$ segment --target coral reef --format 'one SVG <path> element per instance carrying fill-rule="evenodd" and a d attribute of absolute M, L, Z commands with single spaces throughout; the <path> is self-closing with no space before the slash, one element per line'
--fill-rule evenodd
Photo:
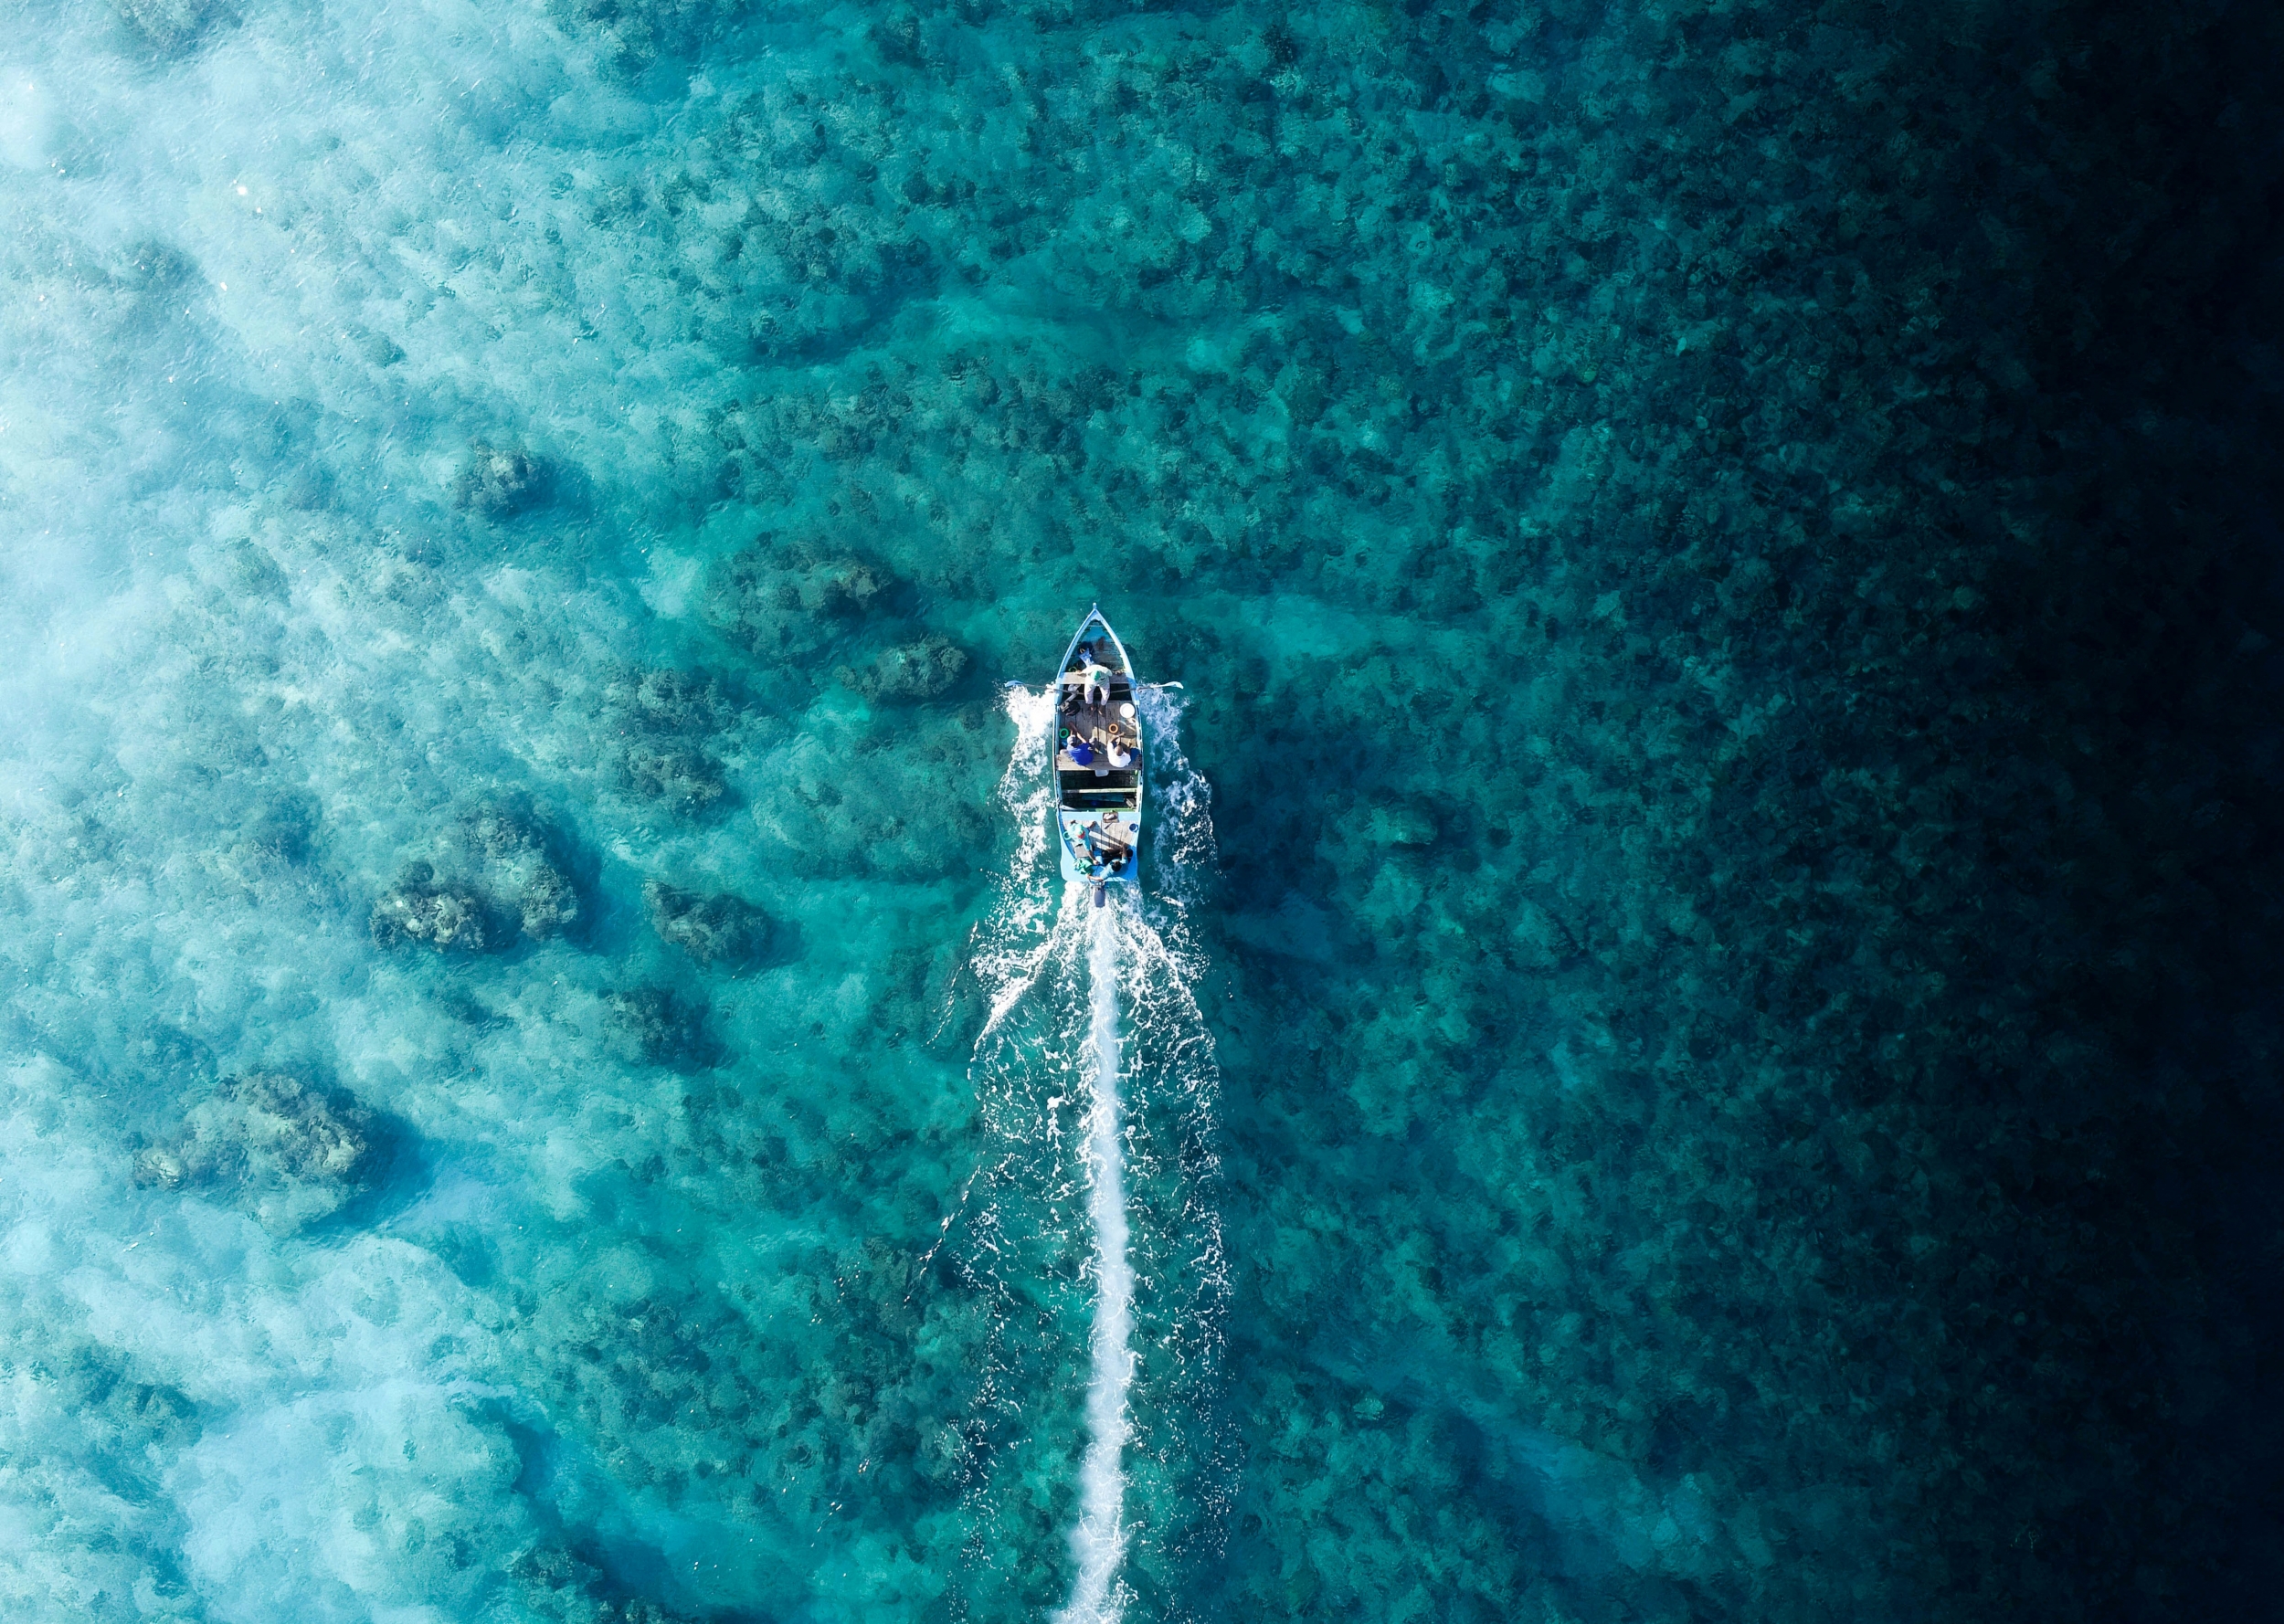
<path fill-rule="evenodd" d="M 808 547 L 763 539 L 717 564 L 708 584 L 706 610 L 709 620 L 756 659 L 794 662 L 808 660 L 838 643 L 893 596 L 893 580 L 875 565 L 851 554 L 820 554 Z"/>
<path fill-rule="evenodd" d="M 467 845 L 481 859 L 485 885 L 492 894 L 508 901 L 523 937 L 537 942 L 576 932 L 583 923 L 582 903 L 555 829 L 527 810 L 510 805 L 488 803 L 472 809 L 465 822 Z"/>
<path fill-rule="evenodd" d="M 519 1587 L 520 1617 L 552 1624 L 683 1624 L 686 1618 L 643 1596 L 629 1594 L 612 1582 L 599 1566 L 559 1545 L 535 1545 L 515 1556 L 506 1569 Z"/>
<path fill-rule="evenodd" d="M 703 671 L 650 669 L 626 673 L 606 690 L 606 701 L 617 713 L 637 726 L 664 733 L 683 734 L 719 732 L 736 721 L 736 708 L 715 676 Z"/>
<path fill-rule="evenodd" d="M 733 894 L 705 895 L 654 881 L 646 883 L 642 891 L 658 935 L 703 965 L 745 965 L 768 951 L 774 932 L 773 923 L 764 912 Z"/>
<path fill-rule="evenodd" d="M 730 792 L 723 764 L 707 747 L 707 741 L 736 725 L 738 711 L 715 679 L 706 673 L 664 670 L 645 670 L 627 673 L 605 690 L 606 719 L 616 726 L 624 780 L 642 797 L 697 813 L 724 802 Z"/>
<path fill-rule="evenodd" d="M 535 503 L 543 495 L 545 469 L 541 463 L 523 448 L 512 446 L 494 446 L 480 438 L 472 443 L 464 464 L 453 479 L 450 494 L 453 506 L 491 519 L 511 516 Z"/>
<path fill-rule="evenodd" d="M 691 810 L 704 809 L 722 800 L 727 790 L 719 763 L 703 750 L 691 745 L 637 739 L 625 746 L 624 762 L 629 781 L 640 796 Z"/>
<path fill-rule="evenodd" d="M 720 40 L 745 10 L 734 0 L 556 0 L 555 10 L 569 23 L 594 35 L 616 73 L 629 78 L 640 75 L 663 57 L 685 56 L 710 42 Z"/>
<path fill-rule="evenodd" d="M 406 943 L 422 943 L 440 952 L 483 953 L 502 947 L 512 939 L 513 927 L 502 920 L 490 899 L 466 884 L 439 877 L 434 865 L 423 859 L 407 863 L 395 884 L 376 900 L 369 918 L 374 942 L 385 947 Z"/>
<path fill-rule="evenodd" d="M 420 858 L 405 865 L 397 882 L 375 902 L 370 926 L 374 941 L 384 947 L 419 942 L 444 953 L 501 952 L 521 939 L 535 943 L 584 933 L 588 912 L 573 871 L 576 860 L 563 832 L 551 819 L 518 800 L 479 802 L 460 817 L 444 845 L 456 855 L 455 868 L 463 877 L 446 878 L 434 861 Z"/>
<path fill-rule="evenodd" d="M 840 667 L 837 674 L 842 684 L 869 701 L 905 701 L 938 698 L 954 685 L 968 664 L 966 652 L 939 636 L 931 635 L 917 641 L 889 648 L 862 668 Z"/>
<path fill-rule="evenodd" d="M 133 1165 L 136 1183 L 164 1189 L 217 1190 L 248 1205 L 267 1229 L 285 1234 L 334 1212 L 369 1183 L 381 1159 L 374 1115 L 345 1092 L 281 1072 L 254 1072 L 225 1081 L 208 1098 L 191 1108 L 180 1136 L 141 1152 Z"/>
<path fill-rule="evenodd" d="M 608 1002 L 621 1028 L 643 1062 L 679 1070 L 702 1070 L 722 1062 L 722 1051 L 707 1030 L 705 1003 L 679 997 L 671 988 L 646 986 L 610 995 Z"/>
<path fill-rule="evenodd" d="M 228 15 L 213 0 L 111 0 L 117 16 L 132 34 L 155 52 L 166 56 L 179 55 L 193 47 L 209 26 Z"/>

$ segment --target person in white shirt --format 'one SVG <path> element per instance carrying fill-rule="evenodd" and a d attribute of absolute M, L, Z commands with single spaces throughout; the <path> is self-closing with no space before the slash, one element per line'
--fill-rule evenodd
<path fill-rule="evenodd" d="M 1082 675 L 1085 698 L 1090 705 L 1106 705 L 1108 697 L 1107 681 L 1109 671 L 1099 660 L 1095 645 L 1091 643 L 1081 645 L 1079 655 L 1084 663 Z"/>

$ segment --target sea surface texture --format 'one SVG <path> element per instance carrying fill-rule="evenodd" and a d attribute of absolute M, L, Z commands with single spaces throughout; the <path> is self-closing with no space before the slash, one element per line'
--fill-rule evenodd
<path fill-rule="evenodd" d="M 0 0 L 0 1619 L 82 1624 L 1954 1624 L 2269 1619 L 2284 1588 L 2279 1089 L 2284 12 L 2274 5 L 1373 0 L 1196 8 L 1084 0 Z M 1094 601 L 1152 680 L 1144 883 L 1096 910 L 1064 891 L 1045 840 L 1042 684 Z"/>

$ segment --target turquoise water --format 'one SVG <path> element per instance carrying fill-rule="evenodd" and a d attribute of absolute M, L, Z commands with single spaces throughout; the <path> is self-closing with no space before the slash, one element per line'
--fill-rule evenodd
<path fill-rule="evenodd" d="M 770 7 L 715 0 L 24 0 L 0 41 L 0 1610 L 11 1619 L 237 1620 L 1871 1620 L 2260 1617 L 2284 1577 L 2273 1397 L 2278 760 L 2279 21 L 2260 9 L 1711 5 Z M 1143 893 L 1096 914 L 1061 894 L 1044 843 L 1036 687 L 1097 599 L 1158 694 Z"/>

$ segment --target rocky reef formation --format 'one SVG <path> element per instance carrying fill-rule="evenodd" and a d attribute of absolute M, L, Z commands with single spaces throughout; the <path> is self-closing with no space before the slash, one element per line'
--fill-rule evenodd
<path fill-rule="evenodd" d="M 507 945 L 513 930 L 484 894 L 465 883 L 439 877 L 433 863 L 417 859 L 406 865 L 396 882 L 376 900 L 369 920 L 373 939 L 384 947 L 416 942 L 443 953 L 481 953 Z"/>
<path fill-rule="evenodd" d="M 664 58 L 683 57 L 710 42 L 721 40 L 748 11 L 735 0 L 554 0 L 551 9 L 566 23 L 594 37 L 615 74 L 630 79 L 640 75 Z"/>
<path fill-rule="evenodd" d="M 693 1624 L 687 1616 L 613 1583 L 602 1567 L 559 1543 L 533 1545 L 516 1555 L 506 1566 L 506 1575 L 520 1590 L 521 1616 L 540 1624 Z"/>
<path fill-rule="evenodd" d="M 717 807 L 731 796 L 724 765 L 714 752 L 714 742 L 737 723 L 740 712 L 718 679 L 707 672 L 663 669 L 644 669 L 627 672 L 608 684 L 605 692 L 605 720 L 613 732 L 622 780 L 640 797 L 695 815 Z"/>
<path fill-rule="evenodd" d="M 643 1063 L 684 1071 L 699 1070 L 719 1064 L 724 1055 L 707 1028 L 708 1008 L 703 1000 L 685 997 L 664 986 L 642 986 L 608 995 L 608 1001 L 620 1031 Z"/>
<path fill-rule="evenodd" d="M 190 1109 L 183 1133 L 169 1142 L 144 1149 L 135 1160 L 135 1182 L 151 1187 L 215 1192 L 247 1207 L 272 1233 L 289 1233 L 334 1212 L 371 1183 L 383 1155 L 375 1116 L 346 1092 L 285 1071 L 259 1071 L 227 1080 L 208 1097 Z"/>
<path fill-rule="evenodd" d="M 546 469 L 540 460 L 518 446 L 495 446 L 480 438 L 472 443 L 467 457 L 453 480 L 449 495 L 455 507 L 486 518 L 505 518 L 535 505 L 544 494 Z"/>
<path fill-rule="evenodd" d="M 629 782 L 642 796 L 689 811 L 705 810 L 721 801 L 728 789 L 718 762 L 703 749 L 693 744 L 638 738 L 624 747 L 623 761 Z"/>
<path fill-rule="evenodd" d="M 704 611 L 708 621 L 755 659 L 766 660 L 806 661 L 840 641 L 872 617 L 893 609 L 901 597 L 894 577 L 877 564 L 851 553 L 825 550 L 810 544 L 764 537 L 716 565 L 709 580 Z"/>
<path fill-rule="evenodd" d="M 774 925 L 767 913 L 733 894 L 701 894 L 659 881 L 650 881 L 643 888 L 654 928 L 661 937 L 703 965 L 746 965 L 769 949 Z"/>
<path fill-rule="evenodd" d="M 968 663 L 966 652 L 941 636 L 932 635 L 883 650 L 872 661 L 860 667 L 841 666 L 836 673 L 841 684 L 872 701 L 907 701 L 938 698 L 955 684 Z"/>
<path fill-rule="evenodd" d="M 525 807 L 507 803 L 486 803 L 471 810 L 462 823 L 466 848 L 479 859 L 485 890 L 513 911 L 523 936 L 539 942 L 576 932 L 586 918 L 579 891 L 571 875 L 566 842 L 554 825 Z"/>
<path fill-rule="evenodd" d="M 442 953 L 477 954 L 504 950 L 520 939 L 538 943 L 580 933 L 587 917 L 567 837 L 551 820 L 518 801 L 485 801 L 470 809 L 439 845 L 452 863 L 449 871 L 425 858 L 406 864 L 396 882 L 376 900 L 369 920 L 372 936 L 383 947 L 419 943 Z"/>
<path fill-rule="evenodd" d="M 157 56 L 177 57 L 193 49 L 210 26 L 229 20 L 228 11 L 216 0 L 111 0 L 115 13 L 131 35 Z"/>

